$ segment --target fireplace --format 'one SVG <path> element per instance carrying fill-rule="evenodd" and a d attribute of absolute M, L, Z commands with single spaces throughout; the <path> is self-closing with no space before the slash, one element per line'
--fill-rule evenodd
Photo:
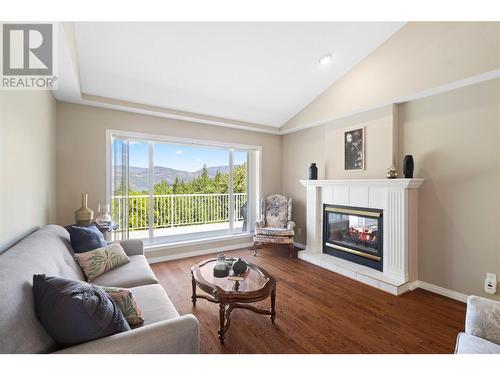
<path fill-rule="evenodd" d="M 323 253 L 331 255 L 378 270 L 383 272 L 383 211 L 378 209 L 323 204 Z"/>

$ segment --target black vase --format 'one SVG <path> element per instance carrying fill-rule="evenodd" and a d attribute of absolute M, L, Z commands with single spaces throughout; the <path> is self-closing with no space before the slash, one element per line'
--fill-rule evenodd
<path fill-rule="evenodd" d="M 318 178 L 318 170 L 316 164 L 317 163 L 311 163 L 311 165 L 309 168 L 309 180 L 317 180 Z"/>
<path fill-rule="evenodd" d="M 239 275 L 244 273 L 247 269 L 247 263 L 243 260 L 241 258 L 237 258 L 239 259 L 232 265 L 233 273 L 235 275 Z"/>
<path fill-rule="evenodd" d="M 413 156 L 411 155 L 405 155 L 403 162 L 403 173 L 405 178 L 413 178 L 414 165 Z"/>

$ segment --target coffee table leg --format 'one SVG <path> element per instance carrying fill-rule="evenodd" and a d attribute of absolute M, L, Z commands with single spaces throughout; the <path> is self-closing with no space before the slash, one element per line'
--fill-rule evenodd
<path fill-rule="evenodd" d="M 220 319 L 220 326 L 219 333 L 218 331 L 220 341 L 222 342 L 224 341 L 225 327 L 225 305 L 224 303 L 220 303 L 219 309 Z"/>
<path fill-rule="evenodd" d="M 193 305 L 196 305 L 197 298 L 196 297 L 196 283 L 193 274 L 192 275 L 192 297 L 191 297 Z"/>
<path fill-rule="evenodd" d="M 274 324 L 276 313 L 275 307 L 276 293 L 276 287 L 274 287 L 271 293 L 271 320 L 273 324 Z"/>

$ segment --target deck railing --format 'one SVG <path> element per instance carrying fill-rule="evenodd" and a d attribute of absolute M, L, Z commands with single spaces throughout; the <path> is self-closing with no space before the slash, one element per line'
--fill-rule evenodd
<path fill-rule="evenodd" d="M 229 221 L 229 211 L 230 201 L 229 194 L 171 194 L 167 195 L 153 195 L 153 228 L 157 229 L 163 228 L 196 225 L 227 222 Z M 125 225 L 124 220 L 124 212 L 128 209 L 128 225 L 129 231 L 145 230 L 149 229 L 150 212 L 149 201 L 149 195 L 133 195 L 129 196 L 112 196 L 112 211 L 113 219 L 120 224 Z M 243 207 L 247 200 L 247 193 L 234 193 L 234 216 L 233 220 L 238 221 L 244 220 L 241 208 Z"/>

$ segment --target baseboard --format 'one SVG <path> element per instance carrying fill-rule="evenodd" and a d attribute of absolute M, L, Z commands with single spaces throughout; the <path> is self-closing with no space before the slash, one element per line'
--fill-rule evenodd
<path fill-rule="evenodd" d="M 293 242 L 293 245 L 297 248 L 301 249 L 305 249 L 307 247 L 304 244 L 296 242 Z"/>
<path fill-rule="evenodd" d="M 410 282 L 409 289 L 411 291 L 419 287 L 419 282 L 418 280 L 416 281 Z"/>
<path fill-rule="evenodd" d="M 249 242 L 247 243 L 237 244 L 219 247 L 187 252 L 179 253 L 157 256 L 148 257 L 148 252 L 146 255 L 147 260 L 149 264 L 179 259 L 187 258 L 202 255 L 210 254 L 214 254 L 226 251 L 234 250 L 251 247 L 253 244 L 253 242 Z"/>
<path fill-rule="evenodd" d="M 412 284 L 416 287 L 436 293 L 452 299 L 453 299 L 466 303 L 467 301 L 468 296 L 464 294 L 435 285 L 422 281 L 417 281 L 413 283 Z"/>

